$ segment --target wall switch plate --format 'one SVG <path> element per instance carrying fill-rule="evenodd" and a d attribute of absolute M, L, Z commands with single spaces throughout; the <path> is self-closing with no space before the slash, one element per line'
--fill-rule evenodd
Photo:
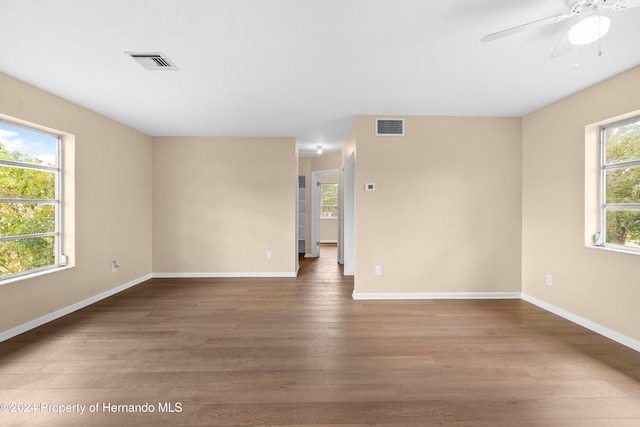
<path fill-rule="evenodd" d="M 267 251 L 266 254 L 266 258 L 267 260 L 271 260 L 272 258 L 272 251 Z"/>
<path fill-rule="evenodd" d="M 383 272 L 382 274 L 382 266 L 376 266 L 375 269 L 375 275 L 378 276 L 382 276 Z"/>
<path fill-rule="evenodd" d="M 551 286 L 553 283 L 553 278 L 551 274 L 546 274 L 546 276 L 545 281 L 546 285 Z"/>
<path fill-rule="evenodd" d="M 118 270 L 120 266 L 119 267 L 119 262 L 117 260 L 113 260 L 115 261 L 112 261 L 112 265 L 111 269 L 113 273 L 114 272 Z"/>

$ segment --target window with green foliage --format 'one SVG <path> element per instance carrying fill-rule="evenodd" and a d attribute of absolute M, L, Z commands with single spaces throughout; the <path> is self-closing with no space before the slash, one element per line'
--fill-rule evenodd
<path fill-rule="evenodd" d="M 600 243 L 606 246 L 621 247 L 634 250 L 640 250 L 640 116 L 632 119 L 607 125 L 601 128 L 601 230 Z"/>
<path fill-rule="evenodd" d="M 321 205 L 320 218 L 337 218 L 338 214 L 338 199 L 337 184 L 333 183 L 321 183 Z"/>
<path fill-rule="evenodd" d="M 56 267 L 64 263 L 64 258 L 61 254 L 61 137 L 34 129 L 6 122 L 0 122 L 0 280 Z"/>

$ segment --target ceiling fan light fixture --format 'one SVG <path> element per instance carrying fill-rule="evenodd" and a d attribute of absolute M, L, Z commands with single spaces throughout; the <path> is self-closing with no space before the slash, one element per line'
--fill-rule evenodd
<path fill-rule="evenodd" d="M 610 27 L 610 18 L 606 16 L 596 15 L 591 15 L 581 20 L 571 27 L 568 33 L 568 37 L 571 44 L 576 45 L 586 45 L 596 41 L 606 35 Z"/>

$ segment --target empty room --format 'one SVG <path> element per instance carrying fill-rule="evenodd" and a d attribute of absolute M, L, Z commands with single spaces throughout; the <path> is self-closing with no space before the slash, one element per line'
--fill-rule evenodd
<path fill-rule="evenodd" d="M 421 0 L 135 0 L 91 1 L 0 0 L 0 347 L 0 426 L 51 426 L 380 425 L 393 426 L 640 426 L 640 49 L 640 0 L 494 0 L 437 2 Z"/>

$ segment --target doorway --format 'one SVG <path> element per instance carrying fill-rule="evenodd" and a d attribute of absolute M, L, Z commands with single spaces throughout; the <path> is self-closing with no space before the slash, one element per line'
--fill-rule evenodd
<path fill-rule="evenodd" d="M 340 190 L 339 188 L 338 169 L 331 169 L 312 172 L 311 205 L 311 257 L 322 257 L 322 246 L 336 248 L 338 244 L 339 220 L 339 205 L 338 198 Z M 338 262 L 339 255 L 337 250 L 331 250 L 326 253 Z"/>

